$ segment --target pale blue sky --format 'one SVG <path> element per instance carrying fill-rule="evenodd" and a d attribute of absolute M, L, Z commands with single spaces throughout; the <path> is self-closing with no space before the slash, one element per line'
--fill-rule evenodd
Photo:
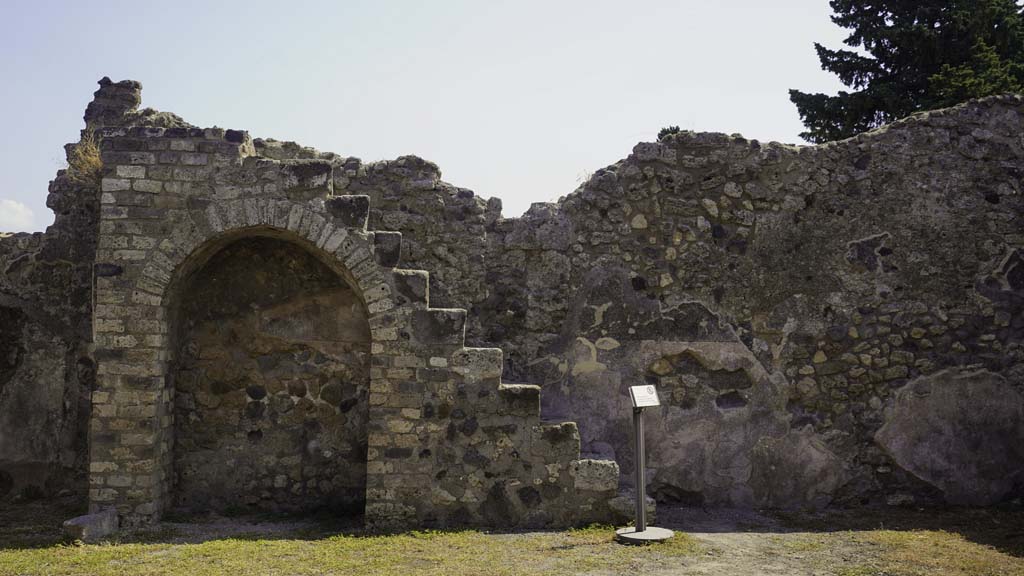
<path fill-rule="evenodd" d="M 7 83 L 0 100 L 5 135 L 0 144 L 0 229 L 41 230 L 53 221 L 45 202 L 47 184 L 61 165 L 63 144 L 77 139 L 82 113 L 101 76 L 143 82 L 143 105 L 174 112 L 196 125 L 246 129 L 254 136 L 289 140 L 369 161 L 413 153 L 440 164 L 445 181 L 503 200 L 505 216 L 522 214 L 531 202 L 552 201 L 572 191 L 586 174 L 626 156 L 636 142 L 653 140 L 660 127 L 671 125 L 702 131 L 739 132 L 750 138 L 796 142 L 802 128 L 786 89 L 833 92 L 841 87 L 833 76 L 820 70 L 812 45 L 815 40 L 837 47 L 845 33 L 830 22 L 827 0 L 625 1 L 357 1 L 22 1 L 5 0 L 0 26 L 0 73 Z"/>

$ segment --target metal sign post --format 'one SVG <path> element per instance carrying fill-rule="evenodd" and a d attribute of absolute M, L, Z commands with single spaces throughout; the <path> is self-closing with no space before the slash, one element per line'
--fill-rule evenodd
<path fill-rule="evenodd" d="M 643 412 L 646 407 L 659 406 L 660 402 L 654 386 L 635 386 L 630 388 L 630 394 L 633 407 L 633 416 L 635 436 L 635 478 L 636 486 L 635 491 L 636 499 L 635 508 L 636 518 L 634 527 L 626 527 L 616 530 L 617 539 L 623 543 L 637 544 L 662 541 L 669 539 L 675 534 L 669 529 L 647 526 L 646 517 L 646 491 L 645 468 L 646 463 L 644 439 Z"/>
<path fill-rule="evenodd" d="M 634 407 L 633 416 L 635 435 L 635 452 L 636 456 L 635 475 L 636 482 L 635 527 L 637 532 L 642 532 L 646 530 L 646 495 L 645 462 L 644 430 L 643 421 L 643 407 Z"/>

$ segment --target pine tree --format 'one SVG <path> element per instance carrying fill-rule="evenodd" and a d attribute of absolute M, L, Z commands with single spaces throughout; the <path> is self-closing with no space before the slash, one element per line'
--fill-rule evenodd
<path fill-rule="evenodd" d="M 918 111 L 945 107 L 973 98 L 1008 92 L 1024 92 L 1024 6 L 1017 0 L 832 0 L 833 22 L 851 31 L 844 43 L 855 50 L 833 50 L 816 43 L 815 47 L 823 69 L 836 74 L 844 85 L 854 90 L 833 96 L 790 90 L 790 97 L 807 129 L 800 137 L 816 143 L 846 138 Z"/>

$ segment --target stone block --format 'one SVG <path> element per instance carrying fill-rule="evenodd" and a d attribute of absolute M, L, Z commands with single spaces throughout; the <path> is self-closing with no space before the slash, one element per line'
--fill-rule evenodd
<path fill-rule="evenodd" d="M 182 153 L 180 159 L 182 164 L 187 165 L 206 165 L 208 162 L 208 155 L 204 153 Z"/>
<path fill-rule="evenodd" d="M 399 264 L 402 242 L 402 234 L 398 232 L 386 232 L 378 231 L 374 233 L 374 256 L 378 265 L 388 268 L 393 268 Z"/>
<path fill-rule="evenodd" d="M 636 506 L 635 493 L 632 489 L 628 489 L 608 501 L 608 508 L 614 516 L 617 524 L 628 524 L 634 522 L 636 517 Z M 648 495 L 645 499 L 646 514 L 646 518 L 648 525 L 652 525 L 656 524 L 656 501 Z"/>
<path fill-rule="evenodd" d="M 580 452 L 580 436 L 576 423 L 572 422 L 556 424 L 542 425 L 535 429 L 532 451 L 534 455 L 543 456 L 550 462 L 562 462 L 566 464 L 579 458 Z"/>
<path fill-rule="evenodd" d="M 540 402 L 541 386 L 525 384 L 499 384 L 498 391 L 501 402 L 499 412 L 507 414 L 535 417 L 539 416 L 541 407 Z"/>
<path fill-rule="evenodd" d="M 132 186 L 135 191 L 147 193 L 158 193 L 162 191 L 163 187 L 163 183 L 155 180 L 134 180 Z"/>
<path fill-rule="evenodd" d="M 174 151 L 178 151 L 191 152 L 195 150 L 195 143 L 189 140 L 171 140 L 169 145 L 169 149 Z"/>
<path fill-rule="evenodd" d="M 885 411 L 885 420 L 874 439 L 901 467 L 922 480 L 942 490 L 948 502 L 963 505 L 993 505 L 1012 493 L 1014 483 L 1024 476 L 1024 400 L 1013 384 L 1000 374 L 984 370 L 947 369 L 930 375 L 916 378 L 898 390 Z"/>
<path fill-rule="evenodd" d="M 461 309 L 428 309 L 414 311 L 411 316 L 410 328 L 413 340 L 419 344 L 429 348 L 440 347 L 462 347 L 464 340 L 466 311 Z"/>
<path fill-rule="evenodd" d="M 577 491 L 592 491 L 596 492 L 617 491 L 619 478 L 619 467 L 615 461 L 609 460 L 582 459 L 571 462 L 570 472 L 574 479 L 574 485 Z"/>
<path fill-rule="evenodd" d="M 478 381 L 486 379 L 496 379 L 501 377 L 503 365 L 503 351 L 499 348 L 465 348 L 455 352 L 451 358 L 452 371 L 461 375 L 469 381 Z"/>
<path fill-rule="evenodd" d="M 338 225 L 351 228 L 366 229 L 369 213 L 370 202 L 368 196 L 343 195 L 330 198 L 326 201 L 326 207 L 329 214 L 335 218 Z"/>
<path fill-rule="evenodd" d="M 125 191 L 131 189 L 131 180 L 120 178 L 103 178 L 101 182 L 101 192 L 110 192 Z"/>
<path fill-rule="evenodd" d="M 373 302 L 367 305 L 367 311 L 372 315 L 378 314 L 386 311 L 392 309 L 394 305 L 393 301 L 387 298 L 386 298 Z"/>
<path fill-rule="evenodd" d="M 395 270 L 393 274 L 394 284 L 396 293 L 394 297 L 397 305 L 408 304 L 421 304 L 425 305 L 429 304 L 429 273 L 425 271 L 415 270 Z"/>
<path fill-rule="evenodd" d="M 327 253 L 334 253 L 345 239 L 348 237 L 348 230 L 344 228 L 337 228 L 332 226 L 332 230 L 329 236 L 326 238 L 321 246 Z"/>
<path fill-rule="evenodd" d="M 311 213 L 303 221 L 298 232 L 310 241 L 315 244 L 318 239 L 321 232 L 327 223 L 326 219 L 318 214 Z"/>
<path fill-rule="evenodd" d="M 321 190 L 326 193 L 331 191 L 333 168 L 329 161 L 318 160 L 285 160 L 280 165 L 280 182 L 287 194 L 312 190 Z"/>
<path fill-rule="evenodd" d="M 95 542 L 112 535 L 118 530 L 119 526 L 118 514 L 116 508 L 107 508 L 98 512 L 77 517 L 68 520 L 63 523 L 63 532 L 66 538 L 73 541 L 77 540 L 88 543 Z"/>
<path fill-rule="evenodd" d="M 387 283 L 382 283 L 364 291 L 363 296 L 364 300 L 368 305 L 379 301 L 383 299 L 390 299 L 391 295 L 391 288 Z"/>
<path fill-rule="evenodd" d="M 748 482 L 759 505 L 779 509 L 816 509 L 826 507 L 846 480 L 841 460 L 832 453 L 821 439 L 809 429 L 792 431 L 780 438 L 765 436 L 756 443 L 751 452 L 751 470 Z"/>
<path fill-rule="evenodd" d="M 122 165 L 118 165 L 115 170 L 116 174 L 119 178 L 145 178 L 146 174 L 146 166 Z"/>

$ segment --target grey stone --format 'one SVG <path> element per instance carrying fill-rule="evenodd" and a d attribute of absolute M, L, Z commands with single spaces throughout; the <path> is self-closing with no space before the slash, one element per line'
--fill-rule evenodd
<path fill-rule="evenodd" d="M 1024 479 L 1024 402 L 1019 391 L 1001 375 L 985 370 L 969 371 L 950 369 L 912 380 L 899 390 L 886 410 L 885 422 L 875 435 L 876 442 L 902 467 L 921 479 L 941 489 L 951 504 L 988 505 L 998 502 Z"/>
<path fill-rule="evenodd" d="M 328 199 L 326 203 L 328 211 L 338 222 L 344 226 L 361 229 L 365 229 L 369 211 L 369 198 L 365 196 L 347 196 L 338 196 Z"/>
<path fill-rule="evenodd" d="M 842 461 L 828 449 L 824 442 L 808 429 L 801 431 L 791 431 L 781 438 L 762 437 L 754 447 L 751 458 L 752 466 L 750 482 L 756 500 L 760 506 L 785 509 L 822 508 L 831 503 L 834 496 L 846 481 Z"/>
<path fill-rule="evenodd" d="M 319 507 L 362 512 L 370 526 L 456 525 L 553 526 L 609 519 L 610 470 L 580 473 L 580 450 L 614 457 L 624 480 L 634 472 L 628 385 L 657 385 L 663 405 L 647 412 L 650 493 L 664 501 L 707 505 L 800 507 L 878 500 L 900 493 L 929 504 L 938 486 L 950 501 L 986 503 L 1009 497 L 1020 483 L 1017 452 L 1024 331 L 1019 189 L 1024 103 L 1019 97 L 994 97 L 907 119 L 850 140 L 810 147 L 754 142 L 735 135 L 680 133 L 636 147 L 633 155 L 603 168 L 558 202 L 534 205 L 522 218 L 503 218 L 500 203 L 444 182 L 437 165 L 412 155 L 372 164 L 288 142 L 253 140 L 244 131 L 194 128 L 175 115 L 139 109 L 141 85 L 104 79 L 86 116 L 100 142 L 106 184 L 60 172 L 48 189 L 55 224 L 43 234 L 0 234 L 0 489 L 10 494 L 39 485 L 58 490 L 88 471 L 92 507 L 118 506 L 130 525 L 157 520 L 170 505 L 213 510 L 238 504 L 268 511 Z M 986 376 L 958 379 L 963 399 L 935 384 L 924 397 L 905 391 L 956 366 L 972 366 Z M 144 174 L 146 195 L 125 188 Z M 982 399 L 999 393 L 1002 407 Z"/>
<path fill-rule="evenodd" d="M 623 492 L 608 501 L 608 507 L 615 516 L 616 524 L 625 524 L 635 521 L 636 515 L 636 497 L 635 492 L 630 489 Z M 648 524 L 654 524 L 657 520 L 657 502 L 650 496 L 645 497 L 646 517 Z"/>
<path fill-rule="evenodd" d="M 112 535 L 119 530 L 119 520 L 117 510 L 113 508 L 108 508 L 98 512 L 69 519 L 63 523 L 63 533 L 66 538 L 73 541 L 80 541 L 88 543 L 93 543 Z"/>
<path fill-rule="evenodd" d="M 584 459 L 573 461 L 571 471 L 574 478 L 574 486 L 578 490 L 601 492 L 608 491 L 617 491 L 619 480 L 619 467 L 614 461 L 604 460 Z"/>

